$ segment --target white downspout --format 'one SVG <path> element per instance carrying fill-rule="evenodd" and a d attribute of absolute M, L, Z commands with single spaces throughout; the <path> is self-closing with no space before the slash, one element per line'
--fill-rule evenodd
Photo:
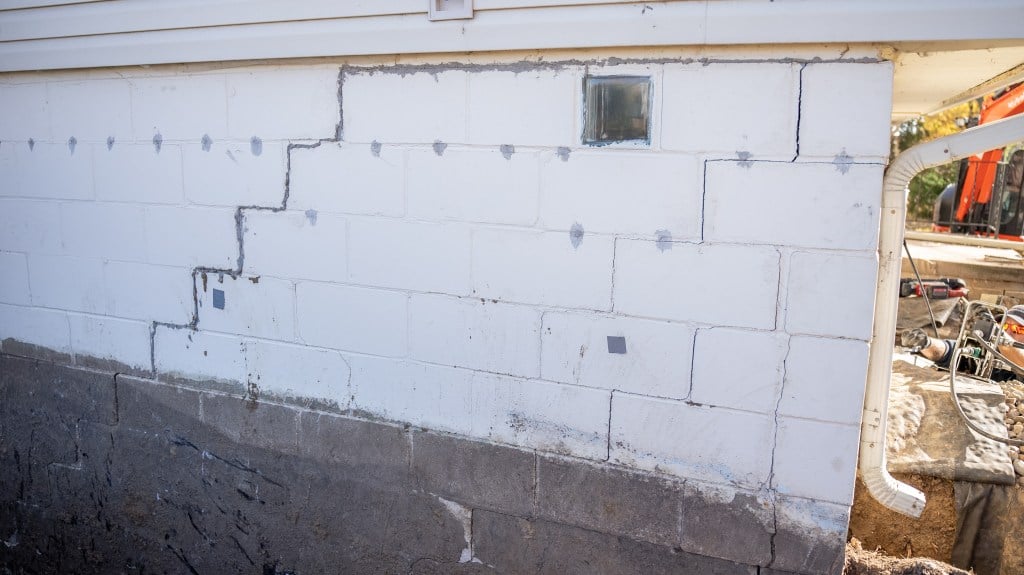
<path fill-rule="evenodd" d="M 886 424 L 897 313 L 906 209 L 906 187 L 914 176 L 925 169 L 961 159 L 987 150 L 1000 148 L 1024 138 L 1024 114 L 980 126 L 913 147 L 899 155 L 885 171 L 879 241 L 879 264 L 875 303 L 875 314 L 869 358 L 862 425 L 859 469 L 862 480 L 873 497 L 888 508 L 911 517 L 919 518 L 925 506 L 925 496 L 920 491 L 893 478 L 886 469 Z"/>

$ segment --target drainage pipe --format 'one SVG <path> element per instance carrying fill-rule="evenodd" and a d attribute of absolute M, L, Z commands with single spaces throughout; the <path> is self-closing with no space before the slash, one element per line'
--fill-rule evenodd
<path fill-rule="evenodd" d="M 925 498 L 922 492 L 893 478 L 886 469 L 886 424 L 896 324 L 906 210 L 906 187 L 914 176 L 925 169 L 961 159 L 991 149 L 1000 148 L 1024 138 L 1024 115 L 986 124 L 952 135 L 915 146 L 899 155 L 889 166 L 884 176 L 879 242 L 879 263 L 875 302 L 875 312 L 869 358 L 862 425 L 859 464 L 861 479 L 873 497 L 887 508 L 912 517 L 920 517 L 925 505 Z"/>

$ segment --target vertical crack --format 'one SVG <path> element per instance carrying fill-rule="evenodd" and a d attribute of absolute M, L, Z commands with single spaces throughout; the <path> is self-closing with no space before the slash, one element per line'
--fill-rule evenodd
<path fill-rule="evenodd" d="M 769 473 L 766 484 L 766 489 L 772 504 L 772 532 L 770 538 L 770 565 L 774 564 L 776 556 L 775 538 L 778 532 L 778 504 L 777 493 L 773 488 L 775 473 L 775 463 L 779 431 L 779 414 L 782 401 L 784 397 L 787 376 L 789 356 L 791 351 L 791 337 L 786 340 L 786 352 L 782 364 L 782 376 L 773 416 L 774 421 Z"/>
<path fill-rule="evenodd" d="M 122 375 L 123 374 L 117 373 L 113 375 L 114 415 L 114 422 L 115 426 L 119 425 L 120 419 L 120 410 L 119 393 L 120 389 L 119 380 Z"/>
<path fill-rule="evenodd" d="M 706 208 L 707 181 L 708 161 L 706 158 L 703 162 L 702 171 L 701 205 L 700 214 L 700 243 L 703 244 L 705 240 Z"/>
<path fill-rule="evenodd" d="M 345 74 L 345 68 L 344 66 L 339 69 L 337 84 L 337 97 L 339 116 L 335 132 L 335 141 L 343 141 L 343 135 L 343 89 Z"/>
<path fill-rule="evenodd" d="M 808 65 L 806 62 L 801 65 L 798 74 L 798 98 L 797 105 L 796 128 L 795 149 L 795 153 L 791 161 L 794 162 L 800 156 L 800 136 L 802 116 L 803 81 L 804 71 Z"/>
<path fill-rule="evenodd" d="M 534 451 L 535 458 L 534 480 L 534 484 L 533 488 L 534 494 L 534 511 L 539 513 L 540 483 L 540 454 L 538 451 Z"/>
<path fill-rule="evenodd" d="M 776 311 L 772 330 L 778 330 L 781 322 L 783 313 L 788 307 L 788 290 L 786 285 L 789 274 L 789 267 L 792 263 L 792 255 L 790 252 L 788 258 L 784 258 L 782 251 L 776 250 L 778 261 L 777 288 Z M 787 267 L 786 272 L 784 274 L 783 265 L 784 260 Z"/>
<path fill-rule="evenodd" d="M 619 238 L 614 236 L 613 241 L 613 254 L 611 270 L 611 283 L 610 304 L 611 306 L 610 311 L 615 311 L 615 281 L 617 257 L 617 246 Z"/>
<path fill-rule="evenodd" d="M 238 255 L 236 263 L 238 273 L 241 274 L 244 266 L 245 253 L 244 250 L 244 218 L 243 207 L 239 206 L 236 210 L 235 217 L 234 215 L 236 230 L 236 237 L 238 244 Z"/>
<path fill-rule="evenodd" d="M 153 379 L 156 379 L 155 353 L 155 335 L 157 326 L 157 322 L 153 321 L 150 326 L 149 334 L 150 336 L 150 369 Z"/>
<path fill-rule="evenodd" d="M 611 437 L 612 415 L 612 410 L 614 394 L 616 390 L 612 390 L 609 396 L 609 402 L 607 426 L 607 436 L 606 455 L 605 462 L 610 461 L 611 447 L 612 441 Z"/>
<path fill-rule="evenodd" d="M 684 401 L 688 402 L 691 400 L 693 387 L 693 376 L 696 359 L 697 338 L 700 332 L 700 329 L 694 331 L 694 335 L 691 341 L 691 350 L 690 373 L 688 389 Z"/>

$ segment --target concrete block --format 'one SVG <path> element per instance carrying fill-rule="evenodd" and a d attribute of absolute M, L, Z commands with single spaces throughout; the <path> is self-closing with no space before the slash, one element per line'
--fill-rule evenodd
<path fill-rule="evenodd" d="M 293 407 L 257 401 L 261 391 L 250 383 L 245 397 L 206 393 L 200 396 L 201 408 L 199 413 L 201 421 L 216 433 L 209 433 L 204 447 L 211 452 L 225 454 L 237 451 L 246 446 L 253 446 L 271 453 L 295 453 L 298 449 L 298 427 L 300 410 Z M 258 478 L 262 473 L 258 470 L 254 475 Z"/>
<path fill-rule="evenodd" d="M 30 255 L 28 259 L 28 271 L 32 305 L 43 307 L 94 313 L 102 313 L 105 309 L 105 286 L 104 265 L 102 260 L 94 258 L 80 258 L 60 256 Z"/>
<path fill-rule="evenodd" d="M 852 504 L 856 471 L 860 432 L 858 426 L 780 417 L 775 450 L 773 476 L 773 486 L 779 493 L 848 505 Z"/>
<path fill-rule="evenodd" d="M 600 310 L 610 310 L 614 249 L 614 239 L 606 236 L 586 236 L 579 232 L 541 232 L 492 229 L 476 229 L 473 234 L 473 295 L 511 302 Z"/>
<path fill-rule="evenodd" d="M 588 232 L 640 235 L 653 237 L 660 232 L 667 232 L 673 240 L 699 240 L 701 233 L 703 166 L 694 156 L 613 150 L 573 153 L 566 162 L 554 156 L 546 157 L 541 176 L 541 226 L 547 229 L 568 230 L 579 223 Z"/>
<path fill-rule="evenodd" d="M 1 388 L 5 396 L 4 409 L 8 417 L 18 417 L 27 423 L 46 422 L 63 427 L 65 433 L 57 436 L 63 444 L 76 437 L 75 424 L 81 422 L 115 425 L 117 420 L 114 377 L 110 374 L 99 373 L 34 360 L 5 356 L 0 360 Z M 77 459 L 74 446 L 69 446 L 71 454 L 71 464 Z M 39 438 L 40 448 L 45 446 L 45 439 Z"/>
<path fill-rule="evenodd" d="M 363 285 L 468 296 L 470 289 L 470 232 L 468 228 L 454 224 L 434 224 L 375 219 L 371 220 L 351 220 L 349 227 L 349 273 L 351 281 Z"/>
<path fill-rule="evenodd" d="M 193 288 L 190 270 L 174 267 L 118 262 L 107 262 L 104 269 L 106 292 L 106 315 L 130 319 L 149 320 L 173 323 L 187 323 L 191 321 L 194 311 Z"/>
<path fill-rule="evenodd" d="M 129 204 L 100 202 L 70 202 L 61 204 L 61 221 L 60 234 L 64 249 L 69 255 L 139 262 L 146 261 L 147 237 L 145 226 L 144 210 L 142 206 Z M 153 241 L 161 241 L 158 237 Z"/>
<path fill-rule="evenodd" d="M 227 136 L 227 98 L 225 77 L 222 73 L 209 74 L 181 74 L 163 77 L 137 78 L 132 80 L 132 120 L 135 140 L 148 141 L 158 134 L 166 141 L 199 140 L 205 134 L 217 141 Z"/>
<path fill-rule="evenodd" d="M 61 354 L 72 354 L 67 316 L 63 311 L 0 304 L 0 340 L 6 353 L 15 353 L 11 345 L 12 341 L 42 347 Z"/>
<path fill-rule="evenodd" d="M 662 104 L 662 148 L 672 150 L 734 154 L 744 152 L 757 156 L 791 156 L 795 153 L 798 110 L 799 66 L 795 64 L 777 63 L 727 63 L 719 64 L 665 65 L 663 84 L 664 100 Z"/>
<path fill-rule="evenodd" d="M 7 113 L 0 117 L 0 141 L 7 142 L 15 141 L 24 142 L 30 139 L 41 141 L 51 139 L 50 108 L 48 104 L 47 85 L 42 83 L 10 84 L 0 84 L 0 108 L 7 110 L 18 110 L 17 114 Z"/>
<path fill-rule="evenodd" d="M 246 344 L 244 339 L 239 336 L 218 334 L 184 328 L 157 325 L 155 329 L 154 342 L 154 358 L 157 377 L 162 381 L 181 379 L 203 382 L 217 382 L 225 385 L 229 388 L 240 391 L 247 379 L 246 360 Z"/>
<path fill-rule="evenodd" d="M 308 139 L 334 138 L 340 118 L 340 104 L 338 100 L 338 67 L 320 67 L 304 66 L 293 68 L 275 68 L 263 67 L 250 71 L 226 75 L 228 135 L 234 139 L 248 140 L 254 136 L 265 140 Z"/>
<path fill-rule="evenodd" d="M 433 295 L 412 295 L 409 304 L 409 335 L 410 357 L 425 362 L 519 376 L 536 377 L 540 375 L 539 354 L 540 313 L 533 308 L 492 303 L 485 300 L 456 298 Z"/>
<path fill-rule="evenodd" d="M 845 547 L 850 509 L 848 505 L 838 505 L 811 500 L 781 496 L 776 500 L 777 520 L 777 531 L 774 541 L 775 556 L 771 568 L 813 575 L 841 575 L 845 559 Z"/>
<path fill-rule="evenodd" d="M 779 411 L 781 415 L 859 425 L 861 420 L 868 356 L 868 344 L 859 341 L 826 339 L 807 337 L 793 337 L 790 341 L 790 351 L 786 363 L 786 376 Z"/>
<path fill-rule="evenodd" d="M 295 286 L 291 281 L 268 278 L 254 278 L 247 276 L 235 278 L 222 274 L 201 274 L 196 280 L 196 293 L 198 298 L 199 324 L 203 330 L 229 333 L 282 341 L 296 341 L 295 301 Z"/>
<path fill-rule="evenodd" d="M 0 250 L 22 252 L 56 254 L 63 253 L 60 234 L 53 231 L 61 229 L 60 206 L 59 202 L 0 198 Z"/>
<path fill-rule="evenodd" d="M 619 390 L 634 394 L 684 399 L 689 391 L 694 329 L 686 325 L 619 317 L 547 312 L 543 316 L 541 365 L 543 379 L 592 387 Z M 614 337 L 624 337 L 625 353 L 611 353 L 608 340 Z"/>
<path fill-rule="evenodd" d="M 146 246 L 146 260 L 150 263 L 191 268 L 203 266 L 220 269 L 237 269 L 239 250 L 234 209 L 190 206 L 146 206 L 144 214 L 144 220 L 147 239 Z"/>
<path fill-rule="evenodd" d="M 117 383 L 120 423 L 124 427 L 133 430 L 153 431 L 161 433 L 174 429 L 180 435 L 194 435 L 199 422 L 201 407 L 200 392 L 130 376 L 118 376 Z"/>
<path fill-rule="evenodd" d="M 351 407 L 354 413 L 372 418 L 405 423 L 436 430 L 469 435 L 473 428 L 473 372 L 451 368 L 406 362 L 402 360 L 364 356 L 348 356 L 352 372 L 351 386 L 352 400 Z"/>
<path fill-rule="evenodd" d="M 705 209 L 705 238 L 709 241 L 782 245 L 830 249 L 873 250 L 877 246 L 881 193 L 882 165 L 852 165 L 844 172 L 829 164 L 813 164 L 762 162 L 752 162 L 747 165 L 733 162 L 708 162 Z"/>
<path fill-rule="evenodd" d="M 402 216 L 405 210 L 406 150 L 394 146 L 350 145 L 325 142 L 314 148 L 292 148 L 291 162 L 289 208 L 301 211 L 311 210 L 351 214 Z"/>
<path fill-rule="evenodd" d="M 611 392 L 561 384 L 476 373 L 472 377 L 472 435 L 497 441 L 555 453 L 605 461 L 608 453 L 608 413 Z"/>
<path fill-rule="evenodd" d="M 79 407 L 77 393 L 89 391 L 87 385 L 74 385 L 79 381 L 66 381 L 62 376 L 75 374 L 52 364 L 4 355 L 0 360 L 0 436 L 4 437 L 0 451 L 0 481 L 9 488 L 4 489 L 0 500 L 26 507 L 51 506 L 55 496 L 49 492 L 49 478 L 52 468 L 59 466 L 75 467 L 79 460 L 78 445 L 79 416 L 67 404 Z M 4 565 L 14 565 L 10 549 L 18 546 L 12 545 L 5 550 Z M 20 531 L 26 527 L 23 522 L 19 528 L 18 545 L 24 544 Z M 8 512 L 0 512 L 0 517 L 19 519 Z"/>
<path fill-rule="evenodd" d="M 538 496 L 538 516 L 555 522 L 658 544 L 673 546 L 678 545 L 683 484 L 654 477 L 609 467 L 598 467 L 573 460 L 539 457 L 537 486 Z"/>
<path fill-rule="evenodd" d="M 108 362 L 122 365 L 133 370 L 145 372 L 151 370 L 151 341 L 150 334 L 151 324 L 147 322 L 126 320 L 102 316 L 86 315 L 71 313 L 68 317 L 71 345 L 78 364 L 102 367 L 101 362 Z"/>
<path fill-rule="evenodd" d="M 893 68 L 893 62 L 886 61 L 877 63 L 815 63 L 807 65 L 802 74 L 802 88 L 800 134 L 800 156 L 824 156 L 829 158 L 840 156 L 887 158 L 890 152 Z"/>
<path fill-rule="evenodd" d="M 306 344 L 348 351 L 403 358 L 407 352 L 407 295 L 398 292 L 307 282 L 299 282 L 296 287 L 298 332 L 300 341 Z"/>
<path fill-rule="evenodd" d="M 579 98 L 577 74 L 572 70 L 538 70 L 519 71 L 485 71 L 469 74 L 468 121 L 468 142 L 476 144 L 505 144 L 529 146 L 567 146 L 576 142 L 575 126 L 577 115 L 574 105 Z"/>
<path fill-rule="evenodd" d="M 374 141 L 385 143 L 431 143 L 438 141 L 449 143 L 465 143 L 467 134 L 467 73 L 459 70 L 431 72 L 388 71 L 357 71 L 343 68 L 342 86 L 343 141 L 366 143 Z"/>
<path fill-rule="evenodd" d="M 537 221 L 539 157 L 537 153 L 525 152 L 512 153 L 507 160 L 497 148 L 487 149 L 448 149 L 442 156 L 429 149 L 412 149 L 408 153 L 407 191 L 409 216 L 417 219 L 466 221 L 531 226 Z"/>
<path fill-rule="evenodd" d="M 751 488 L 759 487 L 768 477 L 771 460 L 773 419 L 764 415 L 719 408 L 691 405 L 681 402 L 616 393 L 612 400 L 611 425 L 611 461 L 638 468 L 656 470 L 690 478 Z"/>
<path fill-rule="evenodd" d="M 875 283 L 877 274 L 877 257 L 828 253 L 798 252 L 792 254 L 787 290 L 786 330 L 790 333 L 850 338 L 870 341 L 873 318 Z"/>
<path fill-rule="evenodd" d="M 245 238 L 245 271 L 253 275 L 338 282 L 344 282 L 347 277 L 347 220 L 334 214 L 305 213 L 297 211 L 275 212 L 263 210 L 248 210 L 244 214 Z"/>
<path fill-rule="evenodd" d="M 536 484 L 535 471 L 536 463 L 534 453 L 508 447 L 470 441 L 451 436 L 428 433 L 414 433 L 412 437 L 412 469 L 417 482 L 424 491 L 480 509 L 489 509 L 501 512 L 533 515 Z"/>
<path fill-rule="evenodd" d="M 287 151 L 284 142 L 262 142 L 259 155 L 253 153 L 254 146 L 248 141 L 243 142 L 214 140 L 206 152 L 201 144 L 186 144 L 182 146 L 185 195 L 189 202 L 202 205 L 280 207 L 284 196 Z"/>
<path fill-rule="evenodd" d="M 538 519 L 528 519 L 476 509 L 473 519 L 473 538 L 475 555 L 485 564 L 493 565 L 499 573 L 556 573 L 568 575 L 584 575 L 594 573 L 699 573 L 703 575 L 756 575 L 757 568 L 728 561 L 677 551 L 670 547 L 635 541 L 628 538 L 563 525 Z"/>
<path fill-rule="evenodd" d="M 763 493 L 729 486 L 693 481 L 687 481 L 683 488 L 681 520 L 681 549 L 701 555 L 721 558 L 752 565 L 768 565 L 772 556 L 772 536 L 774 532 L 774 509 L 772 503 Z M 736 541 L 742 541 L 743 545 L 737 545 Z"/>
<path fill-rule="evenodd" d="M 182 159 L 180 145 L 166 144 L 161 147 L 160 153 L 156 153 L 151 144 L 116 144 L 109 149 L 97 148 L 94 152 L 96 196 L 98 200 L 138 203 L 179 204 L 184 200 Z"/>
<path fill-rule="evenodd" d="M 105 142 L 109 136 L 118 141 L 128 141 L 132 139 L 132 119 L 131 82 L 126 78 L 115 79 L 91 79 L 86 81 L 50 82 L 47 86 L 48 103 L 54 138 L 60 142 L 74 136 L 79 142 Z"/>
<path fill-rule="evenodd" d="M 386 489 L 393 484 L 408 485 L 412 452 L 412 446 L 409 433 L 401 427 L 349 418 L 323 413 L 303 412 L 300 417 L 299 428 L 299 455 L 319 462 L 336 463 L 342 477 L 368 481 Z"/>
<path fill-rule="evenodd" d="M 615 270 L 615 310 L 625 314 L 726 326 L 773 329 L 775 325 L 780 263 L 778 251 L 767 247 L 749 246 L 674 244 L 670 249 L 660 250 L 654 241 L 618 240 Z"/>
<path fill-rule="evenodd" d="M 694 351 L 692 390 L 689 399 L 696 403 L 766 413 L 774 412 L 783 378 L 789 339 L 783 334 L 719 328 L 698 331 Z"/>
<path fill-rule="evenodd" d="M 32 148 L 19 146 L 15 148 L 15 160 L 17 169 L 13 192 L 3 194 L 34 198 L 71 199 L 85 200 L 94 198 L 93 175 L 93 146 L 86 144 L 75 145 L 73 153 L 66 143 L 36 143 Z"/>
<path fill-rule="evenodd" d="M 270 396 L 313 408 L 339 411 L 347 408 L 349 400 L 349 389 L 350 369 L 344 357 L 336 351 L 260 340 L 251 340 L 246 344 L 247 376 L 251 396 L 254 389 L 261 397 Z"/>
<path fill-rule="evenodd" d="M 26 306 L 30 304 L 29 277 L 29 270 L 26 255 L 21 253 L 4 252 L 0 251 L 0 303 L 20 305 Z"/>

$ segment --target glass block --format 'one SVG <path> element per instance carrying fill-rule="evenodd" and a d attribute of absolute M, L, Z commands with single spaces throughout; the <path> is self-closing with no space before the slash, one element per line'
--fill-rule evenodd
<path fill-rule="evenodd" d="M 584 79 L 584 96 L 585 112 L 583 138 L 583 144 L 601 145 L 619 142 L 640 142 L 646 144 L 650 142 L 650 118 L 651 82 L 649 77 L 627 76 L 595 77 L 590 76 Z"/>

